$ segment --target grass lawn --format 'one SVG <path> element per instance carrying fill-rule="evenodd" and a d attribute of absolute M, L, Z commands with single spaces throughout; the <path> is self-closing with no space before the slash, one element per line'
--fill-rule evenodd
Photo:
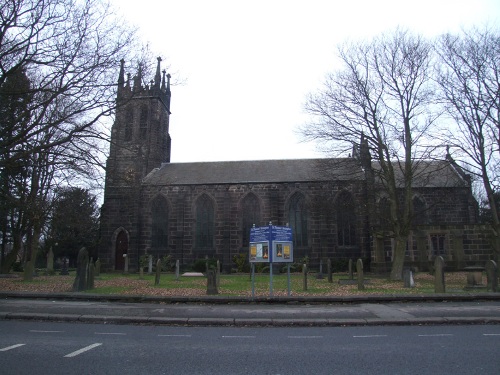
<path fill-rule="evenodd" d="M 291 296 L 340 296 L 378 294 L 429 294 L 434 293 L 434 277 L 427 273 L 418 273 L 414 275 L 415 288 L 403 288 L 403 282 L 390 281 L 387 277 L 376 275 L 366 274 L 365 290 L 359 291 L 356 282 L 349 284 L 338 281 L 348 279 L 348 275 L 340 273 L 334 274 L 333 283 L 329 283 L 326 276 L 322 279 L 317 279 L 315 274 L 311 273 L 308 277 L 308 289 L 304 291 L 302 273 L 291 274 Z M 145 275 L 141 280 L 139 274 L 106 273 L 95 278 L 95 288 L 86 293 L 154 296 L 206 296 L 206 277 L 181 277 L 175 281 L 175 275 L 170 273 L 162 273 L 159 286 L 154 285 L 155 275 Z M 70 292 L 75 276 L 73 271 L 69 276 L 40 276 L 29 282 L 22 281 L 22 275 L 16 278 L 0 278 L 0 291 L 55 292 Z M 252 283 L 249 274 L 220 275 L 219 295 L 226 296 L 252 296 Z M 471 293 L 464 290 L 466 283 L 466 273 L 462 272 L 446 273 L 446 292 L 451 293 Z M 269 274 L 256 274 L 254 287 L 256 296 L 269 296 L 270 284 Z M 288 280 L 286 274 L 274 274 L 273 279 L 273 296 L 287 296 L 287 288 Z M 482 283 L 486 284 L 486 275 L 484 274 Z"/>

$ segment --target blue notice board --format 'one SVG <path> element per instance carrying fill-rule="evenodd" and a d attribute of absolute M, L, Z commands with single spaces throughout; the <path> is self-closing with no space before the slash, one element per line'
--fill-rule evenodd
<path fill-rule="evenodd" d="M 275 263 L 280 263 L 293 262 L 293 244 L 292 229 L 288 227 L 283 227 L 270 225 L 265 227 L 255 227 L 251 229 L 250 234 L 249 261 L 256 263 L 262 262 Z"/>

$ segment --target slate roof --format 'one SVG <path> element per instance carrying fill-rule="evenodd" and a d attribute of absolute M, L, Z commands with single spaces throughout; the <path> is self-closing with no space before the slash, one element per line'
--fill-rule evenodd
<path fill-rule="evenodd" d="M 352 158 L 343 159 L 296 159 L 274 160 L 232 161 L 210 162 L 176 163 L 167 163 L 149 173 L 143 180 L 144 185 L 193 185 L 216 184 L 265 183 L 276 183 L 335 180 L 363 180 L 363 172 L 357 160 Z"/>
<path fill-rule="evenodd" d="M 456 165 L 447 161 L 430 160 L 414 163 L 413 168 L 414 173 L 413 178 L 413 188 L 462 187 L 468 186 L 468 182 L 464 179 L 465 173 Z M 398 187 L 403 187 L 403 174 L 401 169 L 396 162 L 393 164 Z M 380 164 L 377 162 L 372 162 L 372 166 L 375 171 L 380 170 Z"/>
<path fill-rule="evenodd" d="M 243 184 L 250 183 L 286 183 L 320 181 L 358 181 L 364 179 L 364 173 L 357 159 L 351 158 L 323 159 L 294 159 L 272 160 L 234 161 L 177 163 L 166 163 L 150 172 L 143 180 L 143 184 L 156 186 L 171 185 Z M 446 161 L 424 161 L 414 165 L 415 169 L 413 188 L 464 187 L 468 184 L 453 165 Z M 396 163 L 394 163 L 397 179 L 399 175 L 400 182 L 397 186 L 402 187 L 402 174 Z M 373 162 L 372 166 L 376 172 L 380 168 L 378 162 Z"/>

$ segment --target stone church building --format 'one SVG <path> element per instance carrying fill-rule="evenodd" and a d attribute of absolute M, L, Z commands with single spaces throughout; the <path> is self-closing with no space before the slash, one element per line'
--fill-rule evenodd
<path fill-rule="evenodd" d="M 362 140 L 349 158 L 177 163 L 171 163 L 170 112 L 170 76 L 160 70 L 160 58 L 155 76 L 149 85 L 143 86 L 141 72 L 132 80 L 125 77 L 123 60 L 121 66 L 118 82 L 116 119 L 112 128 L 110 152 L 107 162 L 105 192 L 101 215 L 101 241 L 99 256 L 103 269 L 123 271 L 125 254 L 128 258 L 130 270 L 137 270 L 140 256 L 151 253 L 155 258 L 170 254 L 185 267 L 206 256 L 220 260 L 224 271 L 229 272 L 234 268 L 233 256 L 240 253 L 248 254 L 249 234 L 252 225 L 289 225 L 294 231 L 294 260 L 308 255 L 312 268 L 317 267 L 321 259 L 365 259 L 373 271 L 386 271 L 390 268 L 392 253 L 392 239 L 384 229 L 383 214 L 388 204 L 383 191 L 376 190 L 373 171 L 377 168 Z M 446 160 L 421 163 L 421 177 L 415 180 L 413 204 L 416 214 L 412 234 L 408 240 L 406 264 L 425 270 L 435 255 L 442 255 L 449 267 L 458 269 L 490 258 L 487 228 L 478 225 L 477 204 L 472 195 L 470 178 L 448 156 Z"/>

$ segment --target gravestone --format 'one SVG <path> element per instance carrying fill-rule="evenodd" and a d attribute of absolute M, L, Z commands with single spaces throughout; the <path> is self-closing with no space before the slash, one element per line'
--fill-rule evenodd
<path fill-rule="evenodd" d="M 151 275 L 152 273 L 153 263 L 153 259 L 152 255 L 149 255 L 148 260 L 148 274 Z"/>
<path fill-rule="evenodd" d="M 435 293 L 445 293 L 445 283 L 444 266 L 445 266 L 443 257 L 438 255 L 435 259 L 434 264 L 434 271 L 435 289 Z"/>
<path fill-rule="evenodd" d="M 329 283 L 333 283 L 333 279 L 332 268 L 331 259 L 328 259 L 327 261 L 327 265 L 328 281 Z"/>
<path fill-rule="evenodd" d="M 84 246 L 78 251 L 77 262 L 77 267 L 75 280 L 73 284 L 73 291 L 82 291 L 86 289 L 87 285 L 87 276 L 89 260 L 89 255 L 87 250 Z"/>
<path fill-rule="evenodd" d="M 160 281 L 161 271 L 161 261 L 162 260 L 158 259 L 156 265 L 156 272 L 155 281 L 155 285 L 159 285 Z"/>
<path fill-rule="evenodd" d="M 303 290 L 306 291 L 307 291 L 308 286 L 307 283 L 308 272 L 307 268 L 307 264 L 304 263 L 303 266 L 302 270 L 303 272 Z"/>
<path fill-rule="evenodd" d="M 99 257 L 95 263 L 95 276 L 100 276 L 100 272 L 101 264 Z"/>
<path fill-rule="evenodd" d="M 87 290 L 95 288 L 94 287 L 94 282 L 95 268 L 93 262 L 93 258 L 90 258 L 90 261 L 87 268 L 87 286 L 86 288 Z"/>
<path fill-rule="evenodd" d="M 415 285 L 413 277 L 413 273 L 411 269 L 407 268 L 403 270 L 403 274 L 404 286 L 406 288 L 414 288 L 415 286 Z"/>
<path fill-rule="evenodd" d="M 323 273 L 323 262 L 324 261 L 320 260 L 319 271 L 317 275 L 316 276 L 317 279 L 322 279 L 324 278 Z"/>
<path fill-rule="evenodd" d="M 488 260 L 486 263 L 485 267 L 487 275 L 487 289 L 488 291 L 497 292 L 498 290 L 498 268 L 496 262 L 492 260 Z"/>
<path fill-rule="evenodd" d="M 47 274 L 51 275 L 54 271 L 54 254 L 52 250 L 52 248 L 51 246 L 47 255 Z"/>
<path fill-rule="evenodd" d="M 217 260 L 216 265 L 216 284 L 217 290 L 220 286 L 220 262 L 221 261 Z"/>
<path fill-rule="evenodd" d="M 348 267 L 348 271 L 349 279 L 352 280 L 354 279 L 353 274 L 353 263 L 352 259 L 349 259 Z"/>
<path fill-rule="evenodd" d="M 216 270 L 211 269 L 207 271 L 207 295 L 216 295 L 218 294 Z"/>
<path fill-rule="evenodd" d="M 177 282 L 179 280 L 180 268 L 180 264 L 179 260 L 176 260 L 175 267 L 175 278 Z"/>
<path fill-rule="evenodd" d="M 357 278 L 358 290 L 363 290 L 365 289 L 364 282 L 363 263 L 362 259 L 358 259 L 356 264 L 357 274 Z"/>
<path fill-rule="evenodd" d="M 62 265 L 60 275 L 69 275 L 68 266 L 69 260 L 65 257 L 63 257 L 62 261 Z"/>
<path fill-rule="evenodd" d="M 129 261 L 129 256 L 128 258 L 127 254 L 123 254 L 124 260 L 124 272 L 125 274 L 128 273 Z"/>

